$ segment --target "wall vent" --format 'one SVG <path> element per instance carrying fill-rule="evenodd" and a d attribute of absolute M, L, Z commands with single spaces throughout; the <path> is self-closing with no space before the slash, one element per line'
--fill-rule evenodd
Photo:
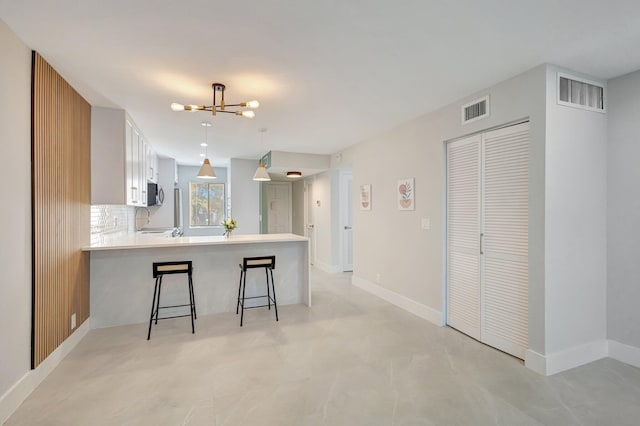
<path fill-rule="evenodd" d="M 462 124 L 467 124 L 484 118 L 489 117 L 490 113 L 489 96 L 485 96 L 485 97 L 475 100 L 462 106 Z"/>
<path fill-rule="evenodd" d="M 557 103 L 561 105 L 574 107 L 587 110 L 601 112 L 606 112 L 604 103 L 605 93 L 605 87 L 600 83 L 594 82 L 558 72 L 557 93 Z"/>

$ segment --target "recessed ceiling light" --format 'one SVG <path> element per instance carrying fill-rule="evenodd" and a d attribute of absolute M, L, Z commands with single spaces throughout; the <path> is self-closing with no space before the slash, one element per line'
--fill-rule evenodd
<path fill-rule="evenodd" d="M 290 178 L 298 178 L 302 176 L 302 173 L 298 171 L 288 171 L 286 174 L 287 177 Z"/>
<path fill-rule="evenodd" d="M 200 157 L 205 157 L 205 154 L 200 154 Z"/>
<path fill-rule="evenodd" d="M 201 126 L 207 127 L 211 127 L 212 125 L 212 123 L 211 122 L 203 121 L 202 123 L 201 121 Z"/>
<path fill-rule="evenodd" d="M 209 145 L 206 143 L 201 143 L 200 146 L 202 147 L 206 147 Z"/>

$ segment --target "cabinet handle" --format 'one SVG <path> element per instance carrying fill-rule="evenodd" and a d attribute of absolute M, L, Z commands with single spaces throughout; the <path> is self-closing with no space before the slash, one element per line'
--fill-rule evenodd
<path fill-rule="evenodd" d="M 480 255 L 482 255 L 484 254 L 483 249 L 483 244 L 484 234 L 482 233 L 481 232 L 479 241 L 480 249 Z"/>

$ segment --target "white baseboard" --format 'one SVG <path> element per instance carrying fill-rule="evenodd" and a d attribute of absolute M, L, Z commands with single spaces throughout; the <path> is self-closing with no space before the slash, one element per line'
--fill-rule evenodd
<path fill-rule="evenodd" d="M 564 350 L 545 355 L 540 354 L 532 350 L 528 350 L 525 356 L 525 365 L 537 373 L 548 376 L 580 366 L 609 356 L 609 347 L 608 340 L 604 340 L 594 341 Z"/>
<path fill-rule="evenodd" d="M 83 324 L 44 360 L 36 369 L 28 371 L 25 375 L 0 397 L 0 424 L 4 423 L 31 393 L 40 384 L 86 335 L 90 329 L 90 318 L 83 322 Z"/>
<path fill-rule="evenodd" d="M 316 259 L 316 260 L 313 265 L 315 267 L 327 273 L 336 273 L 341 272 L 341 268 L 340 265 L 331 265 L 323 262 Z"/>
<path fill-rule="evenodd" d="M 541 354 L 530 349 L 527 349 L 525 356 L 525 366 L 530 369 L 539 374 L 543 375 L 547 375 L 546 373 L 547 369 L 546 365 L 547 361 L 545 356 Z"/>
<path fill-rule="evenodd" d="M 352 280 L 353 285 L 378 297 L 415 315 L 439 326 L 443 326 L 442 313 L 432 308 L 412 300 L 400 294 L 394 292 L 360 277 L 353 275 Z"/>
<path fill-rule="evenodd" d="M 624 344 L 613 340 L 608 340 L 609 348 L 609 357 L 624 363 L 640 368 L 640 348 Z"/>

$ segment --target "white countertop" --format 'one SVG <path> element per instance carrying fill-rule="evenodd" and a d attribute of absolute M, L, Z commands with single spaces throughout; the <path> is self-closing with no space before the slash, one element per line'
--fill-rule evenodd
<path fill-rule="evenodd" d="M 90 251 L 134 249 L 154 248 L 209 245 L 219 245 L 242 244 L 267 243 L 308 241 L 307 237 L 288 233 L 286 234 L 267 234 L 245 235 L 232 235 L 229 239 L 222 236 L 208 236 L 178 237 L 174 238 L 145 234 L 128 234 L 120 236 L 110 237 L 106 237 L 101 241 L 82 248 L 82 251 Z"/>

